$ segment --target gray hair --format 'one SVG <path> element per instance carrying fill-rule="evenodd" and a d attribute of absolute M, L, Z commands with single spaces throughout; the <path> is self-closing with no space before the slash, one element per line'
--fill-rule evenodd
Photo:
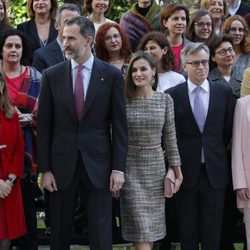
<path fill-rule="evenodd" d="M 89 19 L 83 16 L 78 16 L 70 19 L 65 22 L 65 26 L 70 26 L 75 24 L 79 26 L 80 27 L 80 31 L 81 35 L 85 38 L 89 36 L 91 36 L 93 38 L 93 42 L 95 38 L 95 30 L 93 22 Z"/>
<path fill-rule="evenodd" d="M 195 43 L 192 42 L 188 43 L 181 51 L 181 55 L 180 53 L 182 63 L 185 64 L 187 60 L 187 58 L 188 56 L 196 53 L 200 51 L 200 50 L 204 50 L 208 56 L 209 58 L 210 54 L 210 51 L 208 47 L 203 43 Z"/>
<path fill-rule="evenodd" d="M 59 24 L 61 24 L 61 17 L 62 13 L 64 10 L 68 10 L 74 12 L 78 12 L 80 16 L 82 14 L 80 9 L 79 9 L 77 5 L 69 3 L 66 3 L 64 4 L 60 7 L 57 9 L 56 16 L 56 22 Z"/>

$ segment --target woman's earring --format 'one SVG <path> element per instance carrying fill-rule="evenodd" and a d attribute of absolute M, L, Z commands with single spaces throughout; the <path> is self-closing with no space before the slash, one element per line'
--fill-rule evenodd
<path fill-rule="evenodd" d="M 150 84 L 151 82 L 151 86 L 153 86 L 155 83 L 155 78 L 153 74 Z"/>

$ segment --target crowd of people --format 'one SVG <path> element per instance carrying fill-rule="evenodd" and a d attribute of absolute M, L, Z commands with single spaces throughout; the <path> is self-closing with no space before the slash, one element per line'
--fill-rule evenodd
<path fill-rule="evenodd" d="M 138 0 L 122 15 L 119 23 L 107 18 L 112 6 L 112 0 L 85 0 L 81 6 L 66 2 L 58 8 L 57 0 L 28 0 L 27 7 L 30 20 L 13 27 L 9 21 L 4 0 L 0 0 L 0 204 L 0 250 L 9 250 L 14 245 L 21 250 L 38 250 L 37 223 L 35 200 L 41 192 L 37 180 L 40 172 L 45 204 L 45 224 L 51 239 L 51 250 L 69 250 L 72 228 L 80 228 L 82 224 L 75 225 L 76 214 L 86 226 L 91 250 L 112 250 L 112 204 L 117 203 L 121 220 L 121 233 L 124 240 L 135 243 L 136 250 L 152 250 L 156 241 L 161 241 L 160 250 L 171 249 L 171 241 L 178 238 L 182 250 L 207 250 L 234 250 L 233 235 L 237 207 L 243 212 L 246 238 L 244 249 L 250 250 L 250 142 L 249 138 L 250 120 L 250 7 L 239 0 L 200 0 L 191 5 L 173 3 L 161 4 L 153 0 Z M 173 197 L 166 199 L 166 191 L 170 192 Z M 170 185 L 166 185 L 171 172 Z"/>

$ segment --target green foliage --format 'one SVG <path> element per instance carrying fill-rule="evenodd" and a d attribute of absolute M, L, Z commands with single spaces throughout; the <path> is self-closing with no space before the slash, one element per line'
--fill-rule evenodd
<path fill-rule="evenodd" d="M 13 2 L 11 2 L 11 5 L 10 10 L 11 8 L 10 16 L 10 20 L 12 25 L 15 26 L 18 24 L 23 22 L 27 20 L 28 17 L 26 8 L 27 0 L 16 0 Z"/>
<path fill-rule="evenodd" d="M 25 21 L 28 20 L 28 17 L 26 8 L 27 0 L 12 0 L 11 3 L 11 10 L 10 19 L 13 26 L 17 26 L 16 25 Z M 132 0 L 113 0 L 112 3 L 113 1 L 112 7 L 110 13 L 106 16 L 110 19 L 115 21 L 119 23 L 121 15 L 129 9 L 132 5 L 134 1 Z M 58 0 L 60 6 L 64 1 L 67 2 L 82 2 L 82 0 Z M 182 3 L 186 1 L 189 3 L 189 1 L 193 2 L 193 0 L 167 0 L 170 2 L 178 2 Z M 245 2 L 250 5 L 250 0 L 243 0 L 241 1 Z"/>
<path fill-rule="evenodd" d="M 11 3 L 11 10 L 10 19 L 13 26 L 15 26 L 18 24 L 28 20 L 28 17 L 26 8 L 27 0 L 12 0 Z M 112 8 L 111 9 L 110 13 L 108 13 L 107 17 L 119 23 L 120 18 L 122 14 L 128 10 L 131 6 L 133 1 L 121 0 L 113 0 Z M 59 0 L 59 7 L 63 2 L 63 0 Z M 65 2 L 73 2 L 74 1 L 66 0 Z M 80 2 L 81 0 L 76 1 L 77 0 L 73 0 L 75 1 L 74 2 Z"/>
<path fill-rule="evenodd" d="M 112 20 L 118 23 L 119 23 L 121 15 L 124 13 L 132 6 L 133 2 L 134 1 L 118 0 L 113 0 L 113 2 L 111 10 L 108 14 L 107 17 Z"/>

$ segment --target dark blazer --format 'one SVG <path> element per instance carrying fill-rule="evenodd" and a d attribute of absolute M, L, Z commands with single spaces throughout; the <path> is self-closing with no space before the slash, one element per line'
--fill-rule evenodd
<path fill-rule="evenodd" d="M 228 83 L 223 76 L 221 74 L 218 69 L 218 67 L 216 67 L 209 72 L 208 79 L 212 81 L 217 84 L 223 84 L 231 87 L 232 91 L 236 98 L 239 98 L 240 96 L 241 82 L 242 76 L 241 76 L 234 70 L 230 79 Z"/>
<path fill-rule="evenodd" d="M 250 13 L 250 6 L 247 4 L 243 2 L 242 1 L 244 0 L 242 0 L 240 6 L 236 13 L 236 15 L 240 15 L 243 16 L 249 13 Z"/>
<path fill-rule="evenodd" d="M 226 149 L 230 141 L 231 135 L 234 106 L 234 100 L 231 88 L 226 86 L 209 82 L 210 86 L 210 96 L 208 112 L 203 133 L 200 132 L 193 113 L 189 99 L 187 83 L 180 84 L 173 88 L 168 89 L 167 91 L 172 97 L 174 101 L 175 117 L 177 140 L 179 151 L 181 157 L 183 177 L 184 177 L 182 187 L 184 189 L 190 189 L 197 183 L 201 166 L 201 150 L 203 146 L 208 177 L 212 186 L 218 188 L 226 186 L 229 174 L 229 169 L 227 159 L 227 151 Z"/>
<path fill-rule="evenodd" d="M 54 41 L 47 45 L 43 47 L 36 50 L 33 55 L 32 66 L 42 73 L 44 69 L 64 61 L 65 60 L 64 57 L 63 53 L 56 39 Z"/>
<path fill-rule="evenodd" d="M 36 25 L 33 17 L 31 20 L 25 22 L 18 25 L 17 24 L 17 29 L 18 29 L 28 35 L 28 36 L 30 40 L 30 45 L 31 55 L 33 55 L 33 52 L 37 49 L 41 47 L 40 41 L 39 38 L 37 31 Z M 47 43 L 48 44 L 55 40 L 57 36 L 57 31 L 54 26 L 55 20 L 52 19 L 51 18 L 49 35 Z M 32 61 L 32 57 L 25 61 L 25 64 L 31 65 Z"/>
<path fill-rule="evenodd" d="M 79 149 L 81 154 L 83 163 L 90 179 L 97 188 L 105 188 L 109 187 L 109 179 L 112 170 L 125 171 L 127 147 L 127 136 L 126 113 L 124 89 L 124 80 L 121 71 L 102 61 L 95 58 L 86 98 L 84 105 L 83 116 L 79 124 L 76 114 L 74 103 L 71 72 L 71 65 L 70 60 L 61 63 L 44 70 L 42 80 L 42 86 L 39 99 L 38 118 L 38 168 L 42 172 L 51 170 L 54 175 L 59 189 L 66 189 L 72 181 L 75 170 Z"/>

